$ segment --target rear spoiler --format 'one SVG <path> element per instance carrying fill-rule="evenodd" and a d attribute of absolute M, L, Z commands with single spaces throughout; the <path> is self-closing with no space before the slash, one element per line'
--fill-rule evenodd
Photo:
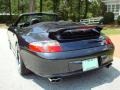
<path fill-rule="evenodd" d="M 100 34 L 100 33 L 103 28 L 103 26 L 99 25 L 101 26 L 77 26 L 66 28 L 62 28 L 51 30 L 49 32 L 49 37 L 53 37 L 55 35 L 60 35 L 62 33 L 66 31 L 74 31 L 76 29 L 80 31 L 87 31 L 85 32 L 90 31 L 92 31 L 97 33 Z"/>

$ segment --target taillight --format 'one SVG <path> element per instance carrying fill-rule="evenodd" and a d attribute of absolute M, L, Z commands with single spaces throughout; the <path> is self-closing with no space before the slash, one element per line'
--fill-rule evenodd
<path fill-rule="evenodd" d="M 29 49 L 30 51 L 39 52 L 48 53 L 57 52 L 61 52 L 62 50 L 61 46 L 60 46 L 59 42 L 52 40 L 48 41 L 45 41 L 33 42 L 29 44 Z"/>
<path fill-rule="evenodd" d="M 110 38 L 108 36 L 105 41 L 105 44 L 110 45 L 108 44 L 113 44 Z"/>

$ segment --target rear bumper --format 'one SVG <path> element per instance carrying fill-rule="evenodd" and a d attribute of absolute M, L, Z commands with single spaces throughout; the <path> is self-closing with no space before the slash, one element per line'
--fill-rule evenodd
<path fill-rule="evenodd" d="M 44 77 L 50 78 L 53 77 L 61 77 L 73 75 L 78 74 L 83 72 L 82 65 L 82 61 L 87 59 L 94 58 L 98 58 L 99 66 L 99 68 L 103 67 L 111 63 L 112 63 L 113 59 L 113 51 L 114 51 L 112 48 L 111 50 L 107 50 L 99 52 L 93 54 L 85 55 L 84 57 L 84 55 L 80 57 L 73 58 L 69 59 L 71 58 L 64 59 L 66 58 L 62 59 L 58 59 L 54 60 L 56 59 L 50 60 L 52 59 L 46 59 L 42 58 L 39 56 L 24 50 L 21 50 L 21 55 L 26 67 L 36 74 L 41 76 Z M 76 54 L 73 51 L 73 55 L 72 54 L 72 52 L 69 53 L 72 55 L 72 56 L 77 55 L 78 54 L 80 55 L 81 53 L 76 52 Z M 64 52 L 64 58 L 68 53 L 66 55 Z M 82 53 L 82 55 L 85 51 L 87 52 L 86 50 Z M 62 55 L 61 58 L 63 58 Z M 56 57 L 51 57 L 54 58 Z M 79 63 L 76 63 L 77 62 Z"/>
<path fill-rule="evenodd" d="M 32 53 L 28 51 L 22 49 L 21 51 L 21 55 L 25 65 L 27 68 L 36 74 L 41 76 L 44 77 L 50 78 L 53 77 L 61 77 L 73 75 L 81 73 L 83 73 L 82 65 L 82 61 L 88 59 L 94 58 L 98 58 L 99 66 L 99 68 L 103 67 L 112 63 L 113 59 L 113 56 L 114 48 L 112 47 L 109 48 L 104 46 L 105 47 L 101 47 L 95 48 L 87 49 L 75 51 L 66 52 L 62 53 L 48 54 L 48 53 L 43 55 L 34 53 Z M 44 58 L 45 57 L 47 58 Z M 51 59 L 48 59 L 49 58 Z"/>
<path fill-rule="evenodd" d="M 82 67 L 82 65 L 78 64 L 71 65 L 67 63 L 59 63 L 59 61 L 56 65 L 56 63 L 52 63 L 45 61 L 47 62 L 35 62 L 33 67 L 29 68 L 28 66 L 28 68 L 36 74 L 40 76 L 48 78 L 55 77 L 63 77 L 67 76 L 76 75 L 82 73 L 84 73 Z M 99 64 L 99 68 L 96 69 L 98 69 L 106 66 L 112 63 L 113 60 L 109 60 L 105 63 L 100 65 L 100 62 Z M 93 70 L 95 70 L 94 68 Z M 41 64 L 43 65 L 40 65 Z"/>
<path fill-rule="evenodd" d="M 80 70 L 69 72 L 56 74 L 44 76 L 48 78 L 55 77 L 61 77 L 61 78 L 75 75 L 78 75 L 82 73 L 84 73 L 86 72 L 83 72 L 82 67 Z M 109 64 L 111 66 L 112 65 L 112 61 L 111 61 L 107 62 L 107 63 L 102 65 L 98 68 L 91 70 L 90 71 L 91 71 L 103 68 L 103 67 L 107 67 Z M 88 72 L 89 72 L 89 71 L 85 71 Z"/>

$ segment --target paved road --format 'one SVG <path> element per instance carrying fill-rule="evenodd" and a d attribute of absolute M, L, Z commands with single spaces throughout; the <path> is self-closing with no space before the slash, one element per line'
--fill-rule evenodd
<path fill-rule="evenodd" d="M 8 45 L 7 37 L 6 32 L 6 30 L 0 30 L 0 90 L 119 90 L 120 88 L 120 61 L 119 59 L 115 60 L 112 67 L 108 69 L 105 68 L 101 70 L 89 72 L 75 77 L 67 78 L 63 81 L 59 83 L 54 84 L 49 82 L 47 79 L 39 77 L 40 76 L 33 75 L 27 76 L 23 78 L 23 77 L 18 74 L 17 69 L 16 62 L 13 53 L 9 50 Z"/>

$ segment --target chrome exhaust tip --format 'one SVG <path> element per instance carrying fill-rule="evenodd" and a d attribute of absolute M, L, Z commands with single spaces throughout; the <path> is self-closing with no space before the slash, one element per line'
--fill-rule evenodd
<path fill-rule="evenodd" d="M 48 78 L 49 81 L 53 83 L 59 82 L 63 79 L 62 78 L 54 77 L 52 78 Z"/>

